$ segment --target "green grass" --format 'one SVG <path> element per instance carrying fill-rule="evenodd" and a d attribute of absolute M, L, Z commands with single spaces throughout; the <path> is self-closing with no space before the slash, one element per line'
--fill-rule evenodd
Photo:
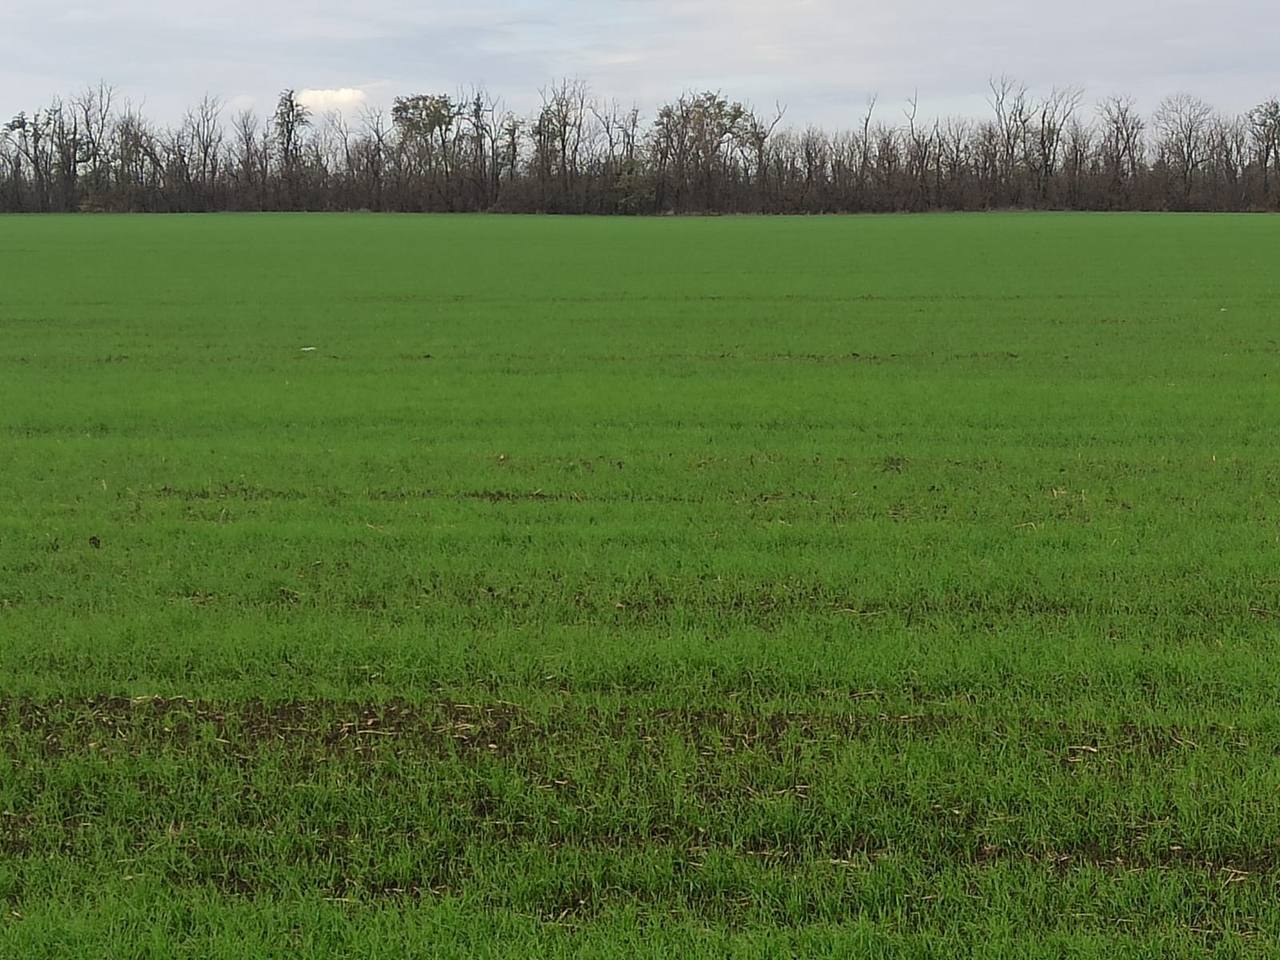
<path fill-rule="evenodd" d="M 900 218 L 637 220 L 332 216 L 0 218 L 0 957 L 486 956 L 1268 957 L 1280 952 L 1280 403 L 1280 219 L 1264 217 L 992 215 Z"/>

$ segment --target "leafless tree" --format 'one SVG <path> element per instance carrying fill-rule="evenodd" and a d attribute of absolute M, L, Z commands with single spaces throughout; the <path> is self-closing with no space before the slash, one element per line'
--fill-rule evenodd
<path fill-rule="evenodd" d="M 198 202 L 203 209 L 211 208 L 215 204 L 214 188 L 217 181 L 222 159 L 223 131 L 221 124 L 221 103 L 216 97 L 206 95 L 196 106 L 185 115 L 183 125 L 191 151 L 193 184 L 198 197 Z"/>
<path fill-rule="evenodd" d="M 1050 199 L 1050 187 L 1058 173 L 1064 136 L 1083 98 L 1083 90 L 1074 87 L 1062 88 L 1054 88 L 1048 96 L 1036 104 L 1033 111 L 1032 136 L 1029 152 L 1030 165 L 1035 179 L 1038 196 L 1043 203 Z"/>
<path fill-rule="evenodd" d="M 1172 170 L 1180 188 L 1182 205 L 1190 205 L 1195 175 L 1204 163 L 1208 153 L 1210 121 L 1213 111 L 1207 103 L 1189 94 L 1180 93 L 1164 98 L 1154 116 L 1154 124 L 1159 136 L 1157 147 L 1160 158 Z"/>
<path fill-rule="evenodd" d="M 1254 108 L 1249 115 L 1249 129 L 1254 159 L 1260 175 L 1262 199 L 1265 206 L 1274 199 L 1276 189 L 1277 169 L 1280 165 L 1280 98 L 1273 97 Z"/>
<path fill-rule="evenodd" d="M 1131 202 L 1134 182 L 1138 176 L 1145 158 L 1144 140 L 1145 124 L 1131 96 L 1112 96 L 1099 103 L 1097 113 L 1102 125 L 1099 135 L 1100 158 L 1104 171 L 1109 178 L 1114 205 L 1124 207 Z"/>
<path fill-rule="evenodd" d="M 76 166 L 83 164 L 85 169 L 80 185 L 89 196 L 91 205 L 99 205 L 106 188 L 110 161 L 108 138 L 115 96 L 114 88 L 101 81 L 97 86 L 86 88 L 70 102 L 76 141 Z"/>
<path fill-rule="evenodd" d="M 1025 152 L 1032 115 L 1032 111 L 1027 87 L 1007 76 L 989 80 L 990 96 L 989 102 L 995 116 L 996 145 L 998 149 L 996 170 L 998 185 L 1002 192 L 997 202 L 1017 204 L 1021 198 L 1018 164 Z"/>
<path fill-rule="evenodd" d="M 208 95 L 170 127 L 155 125 L 105 84 L 18 114 L 0 128 L 0 211 L 275 209 L 493 210 L 592 213 L 885 211 L 1005 207 L 1096 209 L 1280 209 L 1280 102 L 1272 97 L 1241 118 L 1219 114 L 1188 94 L 1167 98 L 1148 121 L 1130 97 L 1105 97 L 1091 114 L 1081 114 L 1082 92 L 1069 86 L 1040 95 L 1004 76 L 991 82 L 988 118 L 932 118 L 914 95 L 896 123 L 877 114 L 874 97 L 848 130 L 785 129 L 783 108 L 761 112 L 719 91 L 687 92 L 661 106 L 647 122 L 636 107 L 594 97 L 581 81 L 563 80 L 544 89 L 537 109 L 518 117 L 481 88 L 399 97 L 388 113 L 368 109 L 356 122 L 338 114 L 314 119 L 294 92 L 287 89 L 266 118 L 247 111 L 225 119 L 218 99 Z"/>

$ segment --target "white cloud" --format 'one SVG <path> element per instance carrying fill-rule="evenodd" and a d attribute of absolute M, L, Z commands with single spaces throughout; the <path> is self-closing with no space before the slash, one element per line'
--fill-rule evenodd
<path fill-rule="evenodd" d="M 334 111 L 349 113 L 356 110 L 367 102 L 367 94 L 359 88 L 344 87 L 329 89 L 304 89 L 298 92 L 296 99 L 315 113 L 322 114 Z"/>

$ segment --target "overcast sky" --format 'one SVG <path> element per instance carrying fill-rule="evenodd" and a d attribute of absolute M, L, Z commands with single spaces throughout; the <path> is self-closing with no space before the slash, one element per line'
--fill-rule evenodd
<path fill-rule="evenodd" d="M 1043 92 L 1056 85 L 1081 84 L 1091 100 L 1106 93 L 1131 92 L 1149 109 L 1165 92 L 1192 91 L 1226 110 L 1242 110 L 1280 91 L 1280 4 L 1275 0 L 921 0 L 568 0 L 254 0 L 95 0 L 0 0 L 0 115 L 9 116 L 103 79 L 159 120 L 171 120 L 207 91 L 232 106 L 270 110 L 281 88 L 307 89 L 313 106 L 387 104 L 399 93 L 456 90 L 460 85 L 483 84 L 520 112 L 534 104 L 538 89 L 559 76 L 580 77 L 597 93 L 648 108 L 687 89 L 715 89 L 763 108 L 782 101 L 791 125 L 852 126 L 873 91 L 886 111 L 895 111 L 918 89 L 923 114 L 982 113 L 988 76 L 1007 72 Z"/>

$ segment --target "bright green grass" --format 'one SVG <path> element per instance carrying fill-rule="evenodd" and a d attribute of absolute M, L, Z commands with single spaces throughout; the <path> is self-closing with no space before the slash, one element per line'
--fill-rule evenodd
<path fill-rule="evenodd" d="M 1268 957 L 1280 947 L 1280 218 L 991 215 L 917 218 L 625 220 L 310 216 L 0 219 L 0 957 L 531 956 Z"/>

